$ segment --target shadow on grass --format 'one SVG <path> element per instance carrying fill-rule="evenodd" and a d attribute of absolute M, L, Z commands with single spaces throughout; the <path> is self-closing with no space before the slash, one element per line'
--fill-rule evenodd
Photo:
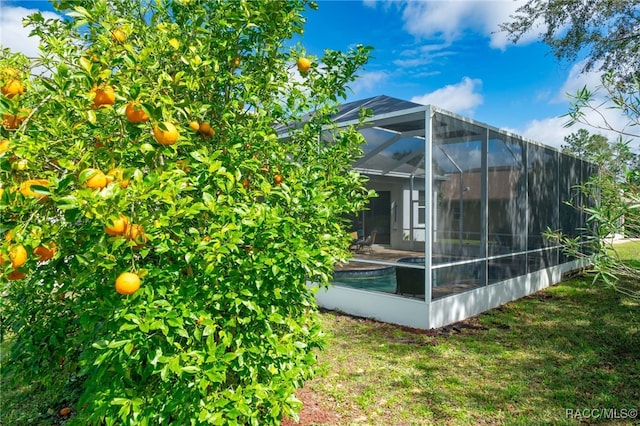
<path fill-rule="evenodd" d="M 358 400 L 357 407 L 361 412 L 370 413 L 369 420 L 390 424 L 576 424 L 576 419 L 568 418 L 566 410 L 587 409 L 636 409 L 640 398 L 640 365 L 637 357 L 640 352 L 640 307 L 609 288 L 593 288 L 588 279 L 577 279 L 480 315 L 455 326 L 425 333 L 413 333 L 391 325 L 333 315 L 324 315 L 333 334 L 326 352 L 329 356 L 327 383 L 318 386 L 330 399 L 338 388 L 343 396 L 343 408 L 349 410 L 349 398 Z M 364 391 L 370 404 L 361 403 Z M 388 409 L 380 408 L 381 401 L 389 405 Z"/>
<path fill-rule="evenodd" d="M 640 380 L 637 358 L 640 348 L 637 309 L 620 302 L 618 294 L 608 289 L 594 290 L 576 281 L 547 291 L 553 298 L 542 300 L 535 296 L 507 306 L 507 310 L 517 310 L 521 322 L 507 331 L 495 331 L 486 335 L 505 349 L 499 356 L 498 374 L 488 377 L 469 396 L 484 405 L 489 404 L 508 414 L 505 418 L 512 422 L 527 424 L 553 420 L 554 424 L 568 422 L 567 409 L 636 408 L 640 395 L 637 384 Z M 489 326 L 501 323 L 502 314 L 493 312 L 481 316 L 481 321 Z M 467 349 L 475 352 L 476 356 L 497 354 L 485 351 L 482 345 L 466 345 Z"/>

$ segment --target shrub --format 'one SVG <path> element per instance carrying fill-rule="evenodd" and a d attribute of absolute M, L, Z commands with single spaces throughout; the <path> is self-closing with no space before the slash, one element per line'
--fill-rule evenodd
<path fill-rule="evenodd" d="M 48 382 L 52 375 L 66 375 L 81 386 L 81 394 L 74 408 L 73 424 L 276 424 L 284 415 L 295 416 L 300 407 L 293 392 L 313 374 L 314 350 L 322 344 L 315 303 L 306 281 L 328 284 L 335 262 L 348 255 L 348 240 L 342 217 L 363 207 L 368 195 L 362 177 L 349 168 L 360 153 L 361 136 L 353 129 L 336 132 L 324 143 L 321 135 L 331 127 L 330 116 L 359 67 L 366 63 L 370 48 L 359 46 L 346 53 L 327 51 L 323 58 L 313 58 L 289 40 L 302 32 L 307 1 L 220 2 L 188 0 L 81 0 L 56 2 L 56 8 L 67 13 L 65 20 L 45 20 L 37 13 L 26 20 L 41 41 L 41 54 L 34 63 L 5 49 L 0 54 L 1 69 L 19 73 L 24 93 L 0 96 L 0 113 L 9 116 L 28 110 L 16 126 L 2 125 L 2 139 L 8 141 L 0 153 L 2 258 L 2 327 L 13 335 L 14 343 L 4 371 L 23 375 L 24 380 Z M 27 261 L 19 267 L 9 260 L 9 251 L 18 244 L 27 248 Z M 311 69 L 300 74 L 295 63 L 302 56 L 310 58 Z M 287 138 L 279 138 L 276 127 L 287 130 Z M 50 259 L 39 260 L 46 247 Z M 136 114 L 125 110 L 134 101 Z"/>

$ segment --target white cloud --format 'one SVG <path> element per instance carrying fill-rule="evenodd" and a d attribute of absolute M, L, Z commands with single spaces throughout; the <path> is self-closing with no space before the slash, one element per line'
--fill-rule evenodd
<path fill-rule="evenodd" d="M 406 49 L 399 53 L 400 59 L 394 59 L 393 64 L 399 67 L 406 68 L 412 68 L 433 63 L 440 58 L 450 56 L 455 54 L 452 50 L 448 50 L 450 43 L 440 43 L 438 44 L 428 44 L 414 47 L 410 49 Z"/>
<path fill-rule="evenodd" d="M 482 85 L 481 80 L 464 77 L 460 83 L 446 86 L 429 93 L 419 96 L 413 97 L 411 101 L 417 103 L 426 105 L 431 104 L 453 112 L 469 116 L 473 115 L 475 108 L 483 103 L 483 96 L 478 92 Z"/>
<path fill-rule="evenodd" d="M 573 65 L 563 85 L 554 99 L 555 102 L 567 102 L 569 95 L 575 95 L 577 91 L 581 89 L 585 86 L 590 90 L 594 90 L 601 85 L 601 74 L 598 72 L 591 72 L 581 73 L 586 61 L 582 61 Z"/>
<path fill-rule="evenodd" d="M 36 9 L 29 9 L 22 7 L 2 6 L 2 13 L 0 13 L 0 44 L 4 47 L 9 47 L 12 51 L 23 53 L 29 57 L 34 57 L 38 56 L 39 37 L 29 37 L 30 29 L 23 26 L 22 22 L 24 18 L 33 13 L 38 12 Z M 51 12 L 41 12 L 45 19 L 59 19 L 61 17 Z"/>
<path fill-rule="evenodd" d="M 489 38 L 491 47 L 504 50 L 510 42 L 505 32 L 499 31 L 499 25 L 510 20 L 510 15 L 514 14 L 517 8 L 523 4 L 525 0 L 509 1 L 481 0 L 451 0 L 449 1 L 405 1 L 396 3 L 402 10 L 402 17 L 406 31 L 419 38 L 439 38 L 451 43 L 458 39 L 468 30 L 478 32 Z M 537 34 L 531 33 L 522 37 L 520 43 L 524 44 L 537 40 Z"/>
<path fill-rule="evenodd" d="M 564 138 L 582 128 L 586 129 L 590 134 L 600 134 L 606 137 L 612 142 L 618 139 L 619 134 L 615 132 L 591 127 L 578 123 L 570 127 L 565 127 L 565 124 L 569 121 L 568 117 L 551 117 L 543 119 L 530 121 L 524 130 L 514 132 L 527 138 L 558 148 L 566 144 Z M 625 125 L 625 121 L 623 117 L 608 110 L 605 113 L 609 122 L 617 128 L 622 129 Z M 595 113 L 587 113 L 588 119 L 593 122 L 601 122 L 601 118 Z M 637 140 L 632 143 L 632 147 L 638 147 Z"/>
<path fill-rule="evenodd" d="M 613 141 L 619 137 L 619 133 L 608 129 L 613 129 L 638 134 L 637 130 L 629 127 L 629 120 L 619 109 L 613 108 L 613 104 L 604 97 L 602 91 L 596 91 L 601 84 L 600 74 L 596 72 L 581 73 L 585 62 L 581 62 L 574 65 L 569 72 L 563 85 L 551 99 L 550 103 L 557 103 L 566 104 L 568 112 L 571 99 L 569 95 L 573 95 L 579 90 L 586 86 L 594 95 L 592 105 L 597 106 L 595 110 L 583 109 L 584 116 L 581 121 L 568 128 L 564 125 L 571 119 L 567 117 L 550 117 L 529 122 L 524 129 L 518 132 L 524 136 L 556 147 L 565 144 L 564 137 L 576 132 L 582 127 L 593 134 L 600 134 Z M 625 135 L 624 140 L 632 139 L 632 147 L 638 147 L 640 138 L 632 138 Z"/>
<path fill-rule="evenodd" d="M 552 117 L 544 119 L 531 121 L 523 131 L 517 130 L 513 132 L 538 142 L 558 148 L 566 144 L 565 137 L 576 132 L 580 129 L 585 129 L 591 134 L 599 134 L 604 136 L 611 142 L 617 141 L 620 135 L 616 132 L 594 128 L 579 123 L 569 127 L 563 127 L 568 120 L 567 117 Z M 631 139 L 631 147 L 637 151 L 640 147 L 637 139 L 626 137 L 622 137 L 625 141 Z"/>
<path fill-rule="evenodd" d="M 532 140 L 546 144 L 558 148 L 565 143 L 564 141 L 564 137 L 578 130 L 578 128 L 573 129 L 564 127 L 564 124 L 568 121 L 566 117 L 552 117 L 529 122 L 524 130 L 519 130 L 514 132 Z"/>
<path fill-rule="evenodd" d="M 364 72 L 350 85 L 351 89 L 356 96 L 361 92 L 365 92 L 377 88 L 375 87 L 387 80 L 388 76 L 387 72 L 381 71 L 375 71 L 371 72 Z"/>

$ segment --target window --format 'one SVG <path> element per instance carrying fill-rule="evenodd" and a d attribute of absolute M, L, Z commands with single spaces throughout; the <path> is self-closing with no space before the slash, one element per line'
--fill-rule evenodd
<path fill-rule="evenodd" d="M 426 221 L 425 191 L 417 191 L 419 192 L 418 197 L 418 225 L 425 225 Z"/>

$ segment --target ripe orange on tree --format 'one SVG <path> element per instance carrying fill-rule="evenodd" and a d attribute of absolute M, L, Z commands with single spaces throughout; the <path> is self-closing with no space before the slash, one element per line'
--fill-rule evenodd
<path fill-rule="evenodd" d="M 106 175 L 107 179 L 107 182 L 110 183 L 114 181 L 120 182 L 120 187 L 124 189 L 125 188 L 129 186 L 130 180 L 128 179 L 123 179 L 124 173 L 122 169 L 116 167 L 109 170 Z"/>
<path fill-rule="evenodd" d="M 121 214 L 120 214 L 118 219 L 112 220 L 109 223 L 104 229 L 107 234 L 112 235 L 123 235 L 127 232 L 129 221 L 127 217 Z"/>
<path fill-rule="evenodd" d="M 111 34 L 112 40 L 117 42 L 120 43 L 124 43 L 127 37 L 126 33 L 122 30 L 122 29 L 118 28 L 111 32 Z"/>
<path fill-rule="evenodd" d="M 204 137 L 212 137 L 215 133 L 215 132 L 211 126 L 206 122 L 204 122 L 199 125 L 199 133 Z"/>
<path fill-rule="evenodd" d="M 195 132 L 198 132 L 200 128 L 200 124 L 196 121 L 192 121 L 189 123 L 189 127 Z"/>
<path fill-rule="evenodd" d="M 23 245 L 19 244 L 11 247 L 9 251 L 9 258 L 13 267 L 13 268 L 17 268 L 23 265 L 27 260 L 27 252 Z M 6 261 L 4 257 L 0 254 L 0 264 L 4 264 Z"/>
<path fill-rule="evenodd" d="M 128 295 L 134 294 L 140 287 L 141 280 L 137 274 L 130 272 L 122 272 L 117 278 L 115 284 L 115 289 L 119 294 Z"/>
<path fill-rule="evenodd" d="M 15 115 L 11 114 L 3 114 L 3 125 L 8 129 L 15 129 L 19 127 L 24 121 L 28 117 L 30 110 L 22 108 L 19 113 Z"/>
<path fill-rule="evenodd" d="M 140 105 L 138 102 L 130 102 L 127 106 L 125 110 L 125 114 L 127 118 L 130 122 L 135 124 L 144 122 L 148 121 L 150 117 Z"/>
<path fill-rule="evenodd" d="M 22 194 L 26 197 L 34 197 L 43 199 L 47 197 L 44 195 L 35 193 L 31 188 L 32 185 L 43 186 L 49 186 L 50 182 L 46 179 L 30 179 L 21 183 L 19 189 Z"/>
<path fill-rule="evenodd" d="M 106 85 L 102 88 L 94 87 L 91 91 L 94 95 L 92 108 L 96 109 L 106 105 L 111 105 L 115 104 L 115 92 L 112 86 Z"/>
<path fill-rule="evenodd" d="M 67 416 L 71 413 L 71 409 L 69 407 L 65 407 L 59 410 L 59 414 L 62 416 Z"/>
<path fill-rule="evenodd" d="M 45 245 L 40 245 L 33 250 L 33 254 L 38 255 L 38 262 L 44 262 L 51 259 L 56 254 L 57 248 L 54 242 L 51 242 Z"/>
<path fill-rule="evenodd" d="M 23 272 L 16 269 L 7 275 L 7 279 L 11 281 L 18 280 L 22 279 L 26 277 L 26 273 Z"/>
<path fill-rule="evenodd" d="M 138 224 L 133 223 L 127 225 L 125 233 L 127 238 L 135 243 L 134 248 L 141 248 L 147 242 L 147 238 L 144 232 L 144 228 Z"/>
<path fill-rule="evenodd" d="M 25 92 L 25 89 L 23 84 L 20 80 L 16 79 L 12 79 L 7 82 L 1 89 L 2 93 L 9 98 L 13 98 L 14 96 L 19 95 Z"/>
<path fill-rule="evenodd" d="M 159 124 L 155 125 L 153 129 L 153 133 L 154 137 L 159 144 L 164 145 L 172 145 L 176 143 L 179 137 L 179 133 L 175 126 L 171 123 L 166 121 Z"/>
<path fill-rule="evenodd" d="M 275 185 L 278 186 L 284 181 L 284 176 L 281 174 L 279 173 L 275 175 L 274 178 Z"/>
<path fill-rule="evenodd" d="M 297 59 L 296 63 L 297 67 L 300 72 L 304 73 L 308 72 L 311 66 L 311 64 L 310 60 L 304 57 L 302 57 Z"/>
<path fill-rule="evenodd" d="M 108 182 L 106 175 L 101 171 L 97 169 L 87 168 L 89 169 L 84 169 L 81 173 L 81 175 L 85 174 L 87 178 L 84 183 L 88 188 L 93 189 L 100 189 L 105 188 Z"/>

